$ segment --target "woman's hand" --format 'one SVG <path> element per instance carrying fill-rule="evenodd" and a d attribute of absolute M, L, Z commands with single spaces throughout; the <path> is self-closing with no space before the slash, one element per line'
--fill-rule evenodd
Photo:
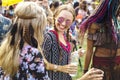
<path fill-rule="evenodd" d="M 45 66 L 47 70 L 50 70 L 57 71 L 65 73 L 74 74 L 77 72 L 78 68 L 78 66 L 73 64 L 63 65 L 59 65 L 49 63 L 45 58 L 44 60 Z M 55 68 L 54 66 L 56 65 L 58 67 Z"/>
<path fill-rule="evenodd" d="M 91 69 L 87 72 L 80 78 L 76 80 L 102 80 L 103 78 L 104 72 L 102 70 L 94 68 Z"/>
<path fill-rule="evenodd" d="M 78 68 L 78 66 L 73 64 L 69 64 L 67 65 L 61 66 L 61 70 L 60 71 L 65 73 L 74 74 L 77 72 Z"/>

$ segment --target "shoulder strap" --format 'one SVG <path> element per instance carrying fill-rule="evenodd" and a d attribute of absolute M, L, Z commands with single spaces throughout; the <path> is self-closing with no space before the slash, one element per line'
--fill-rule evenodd
<path fill-rule="evenodd" d="M 53 38 L 50 32 L 47 33 L 51 38 L 53 44 Z"/>
<path fill-rule="evenodd" d="M 45 64 L 49 63 L 47 59 L 46 59 L 42 50 L 41 47 L 37 49 L 39 49 L 39 50 L 42 54 Z M 53 39 L 51 33 L 49 32 L 45 33 L 48 34 L 51 38 L 53 44 Z M 52 46 L 51 47 L 52 49 Z"/>

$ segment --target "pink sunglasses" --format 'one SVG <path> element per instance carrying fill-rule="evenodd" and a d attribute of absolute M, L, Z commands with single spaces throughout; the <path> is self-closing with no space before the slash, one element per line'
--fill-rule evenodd
<path fill-rule="evenodd" d="M 60 17 L 57 19 L 58 23 L 62 24 L 65 20 L 65 22 L 66 26 L 70 26 L 72 22 L 71 21 L 71 20 L 63 18 L 65 17 Z"/>

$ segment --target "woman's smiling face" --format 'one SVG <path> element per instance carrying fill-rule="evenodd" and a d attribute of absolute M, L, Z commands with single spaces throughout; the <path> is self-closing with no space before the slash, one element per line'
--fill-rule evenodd
<path fill-rule="evenodd" d="M 55 20 L 55 24 L 56 28 L 59 32 L 63 32 L 67 30 L 69 28 L 73 21 L 73 17 L 72 13 L 66 10 L 62 10 L 56 17 Z"/>

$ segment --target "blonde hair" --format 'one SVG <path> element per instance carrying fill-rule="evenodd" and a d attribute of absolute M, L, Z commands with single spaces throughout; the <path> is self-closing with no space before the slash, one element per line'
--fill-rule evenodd
<path fill-rule="evenodd" d="M 70 12 L 73 16 L 73 22 L 75 19 L 75 12 L 74 8 L 70 5 L 69 4 L 65 4 L 60 6 L 55 10 L 53 17 L 54 15 L 54 29 L 57 30 L 55 24 L 55 19 L 59 14 L 61 11 L 65 10 Z M 67 31 L 67 40 L 69 40 L 69 28 Z M 69 27 L 70 27 L 70 26 L 69 25 Z"/>
<path fill-rule="evenodd" d="M 5 72 L 5 74 L 8 74 L 12 76 L 17 72 L 19 65 L 19 55 L 21 48 L 22 50 L 21 44 L 24 45 L 21 42 L 21 41 L 26 42 L 30 45 L 33 46 L 31 41 L 31 37 L 35 39 L 37 43 L 37 47 L 40 51 L 40 46 L 42 45 L 43 39 L 43 32 L 45 28 L 46 22 L 47 20 L 43 9 L 36 4 L 37 3 L 31 2 L 22 2 L 18 4 L 15 9 L 15 14 L 17 18 L 16 18 L 15 22 L 12 27 L 12 28 L 2 43 L 0 49 L 0 65 Z"/>
<path fill-rule="evenodd" d="M 54 13 L 54 19 L 62 10 L 66 10 L 70 12 L 71 14 L 72 12 L 73 18 L 75 18 L 75 11 L 73 7 L 67 4 L 63 5 L 62 5 L 57 8 Z M 74 21 L 74 19 L 72 20 Z"/>

